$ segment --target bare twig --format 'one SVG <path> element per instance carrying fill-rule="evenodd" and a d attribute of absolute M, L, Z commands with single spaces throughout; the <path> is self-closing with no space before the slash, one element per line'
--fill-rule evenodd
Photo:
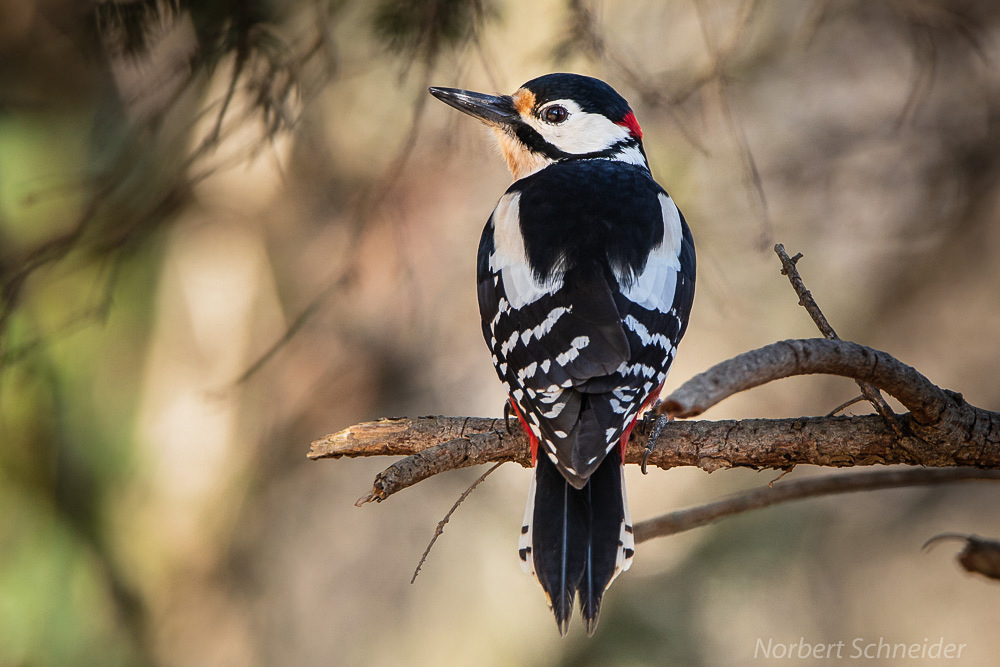
<path fill-rule="evenodd" d="M 457 509 L 478 486 L 482 482 L 502 464 L 500 461 L 492 466 L 472 483 L 459 497 L 446 514 L 442 520 L 438 522 L 434 534 L 431 539 L 421 557 L 411 579 L 410 583 L 413 584 L 418 575 L 421 568 L 438 538 L 443 534 L 444 528 Z"/>
<path fill-rule="evenodd" d="M 774 251 L 778 256 L 782 265 L 781 275 L 785 275 L 799 298 L 799 305 L 805 308 L 822 335 L 826 338 L 836 340 L 840 339 L 830 323 L 822 312 L 812 295 L 811 291 L 807 289 L 797 269 L 797 263 L 803 256 L 800 252 L 793 257 L 789 257 L 781 243 L 774 245 Z"/>
<path fill-rule="evenodd" d="M 828 412 L 826 416 L 831 417 L 837 414 L 852 405 L 865 401 L 865 397 L 862 395 L 858 395 L 840 404 Z"/>
<path fill-rule="evenodd" d="M 779 475 L 773 479 L 768 482 L 768 487 L 773 488 L 774 484 L 782 479 L 791 472 L 793 471 L 795 466 L 789 466 L 781 471 Z"/>
<path fill-rule="evenodd" d="M 787 277 L 794 290 L 799 297 L 799 305 L 803 306 L 825 338 L 833 340 L 841 340 L 819 307 L 797 270 L 797 262 L 803 256 L 799 254 L 790 258 L 787 254 L 783 245 L 779 243 L 774 246 L 774 250 L 778 256 L 783 267 L 781 273 Z M 897 435 L 902 436 L 903 430 L 897 417 L 879 392 L 878 388 L 858 379 L 857 383 L 864 397 L 873 407 L 878 414 L 883 417 Z"/>
<path fill-rule="evenodd" d="M 944 484 L 970 480 L 983 480 L 1000 481 L 1000 470 L 980 470 L 972 468 L 930 469 L 919 468 L 886 470 L 858 473 L 825 475 L 792 480 L 773 487 L 767 486 L 748 490 L 708 504 L 673 512 L 634 524 L 636 543 L 682 532 L 706 525 L 722 518 L 791 501 L 826 495 L 912 486 Z"/>

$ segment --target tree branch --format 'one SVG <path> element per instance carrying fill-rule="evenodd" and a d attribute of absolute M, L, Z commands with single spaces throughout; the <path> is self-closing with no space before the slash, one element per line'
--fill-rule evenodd
<path fill-rule="evenodd" d="M 819 339 L 783 341 L 739 355 L 689 380 L 664 401 L 659 410 L 675 416 L 696 415 L 730 395 L 777 378 L 822 372 L 864 379 L 897 397 L 913 412 L 901 416 L 907 432 L 900 438 L 879 416 L 807 417 L 790 419 L 678 422 L 668 423 L 647 462 L 658 467 L 696 466 L 708 471 L 735 467 L 784 469 L 799 464 L 840 467 L 880 464 L 906 464 L 933 467 L 965 466 L 1000 469 L 1000 414 L 969 406 L 959 395 L 940 389 L 912 368 L 884 353 L 852 343 Z M 508 433 L 499 419 L 450 417 L 383 419 L 357 425 L 312 442 L 310 459 L 387 455 L 407 455 L 378 475 L 372 491 L 357 504 L 379 500 L 439 472 L 488 462 L 511 461 L 530 466 L 529 443 L 519 428 Z M 626 463 L 640 463 L 653 420 L 645 420 L 634 429 L 626 455 Z"/>
<path fill-rule="evenodd" d="M 924 424 L 934 423 L 946 411 L 951 401 L 948 394 L 911 367 L 900 362 L 890 355 L 852 342 L 824 339 L 795 339 L 777 342 L 742 354 L 718 364 L 689 380 L 662 401 L 656 409 L 660 413 L 679 418 L 695 417 L 733 394 L 779 379 L 798 375 L 819 374 L 838 375 L 871 384 L 895 397 L 910 410 L 912 419 Z"/>
<path fill-rule="evenodd" d="M 900 362 L 889 354 L 850 342 L 818 339 L 781 341 L 740 355 L 717 365 L 686 382 L 656 408 L 657 412 L 676 417 L 691 417 L 701 413 L 730 395 L 780 378 L 806 374 L 823 373 L 843 376 L 870 383 L 896 398 L 912 412 L 900 417 L 905 436 L 898 439 L 901 446 L 934 450 L 951 450 L 956 461 L 969 461 L 958 465 L 994 467 L 987 463 L 977 463 L 982 456 L 991 457 L 1000 444 L 1000 414 L 969 405 L 960 394 L 939 388 L 914 369 Z"/>
<path fill-rule="evenodd" d="M 636 544 L 658 537 L 668 536 L 703 526 L 725 517 L 782 503 L 825 495 L 877 490 L 910 486 L 944 484 L 970 480 L 987 480 L 1000 481 L 1000 470 L 980 470 L 972 468 L 917 469 L 884 470 L 851 474 L 839 474 L 809 477 L 788 481 L 774 487 L 766 486 L 752 489 L 703 505 L 673 512 L 637 523 L 634 527 Z"/>

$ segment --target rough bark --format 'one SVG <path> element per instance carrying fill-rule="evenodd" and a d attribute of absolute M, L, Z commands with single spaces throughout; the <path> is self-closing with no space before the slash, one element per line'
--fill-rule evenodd
<path fill-rule="evenodd" d="M 708 471 L 734 467 L 787 469 L 800 464 L 835 467 L 901 464 L 936 467 L 1000 468 L 1000 414 L 970 405 L 958 394 L 940 389 L 915 370 L 885 353 L 840 340 L 811 339 L 784 341 L 753 350 L 719 364 L 685 383 L 659 405 L 658 413 L 679 417 L 696 416 L 730 395 L 779 378 L 812 373 L 829 373 L 867 382 L 897 398 L 911 412 L 897 416 L 902 435 L 880 415 L 722 421 L 675 421 L 667 424 L 648 457 L 647 464 L 662 468 L 693 465 Z M 490 462 L 511 461 L 531 465 L 527 439 L 516 424 L 508 432 L 501 418 L 435 417 L 385 419 L 356 425 L 312 442 L 311 459 L 385 455 L 406 455 L 378 476 L 371 493 L 358 501 L 381 500 L 438 472 Z M 626 455 L 626 463 L 641 463 L 653 420 L 645 420 L 633 432 Z"/>

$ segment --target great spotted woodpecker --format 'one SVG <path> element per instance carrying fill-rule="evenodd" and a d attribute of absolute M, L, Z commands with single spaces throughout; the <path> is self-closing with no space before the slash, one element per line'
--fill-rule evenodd
<path fill-rule="evenodd" d="M 490 126 L 515 180 L 500 199 L 483 232 L 478 252 L 478 297 L 483 330 L 498 375 L 529 438 L 534 472 L 518 549 L 524 570 L 534 574 L 546 593 L 562 636 L 567 630 L 576 597 L 589 635 L 595 631 L 603 594 L 616 576 L 630 567 L 634 550 L 633 530 L 624 488 L 623 459 L 630 433 L 641 411 L 656 399 L 686 328 L 694 294 L 695 252 L 690 230 L 672 199 L 652 178 L 642 143 L 642 131 L 628 103 L 608 84 L 590 77 L 557 72 L 531 80 L 507 97 L 433 86 L 430 94 Z"/>

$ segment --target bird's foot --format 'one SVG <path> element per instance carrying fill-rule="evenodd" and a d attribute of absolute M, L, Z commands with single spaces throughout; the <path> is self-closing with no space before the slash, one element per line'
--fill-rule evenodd
<path fill-rule="evenodd" d="M 648 474 L 647 469 L 647 463 L 649 458 L 655 447 L 656 443 L 666 426 L 673 418 L 668 415 L 661 415 L 656 418 L 644 451 L 641 463 L 641 471 L 643 475 Z"/>

